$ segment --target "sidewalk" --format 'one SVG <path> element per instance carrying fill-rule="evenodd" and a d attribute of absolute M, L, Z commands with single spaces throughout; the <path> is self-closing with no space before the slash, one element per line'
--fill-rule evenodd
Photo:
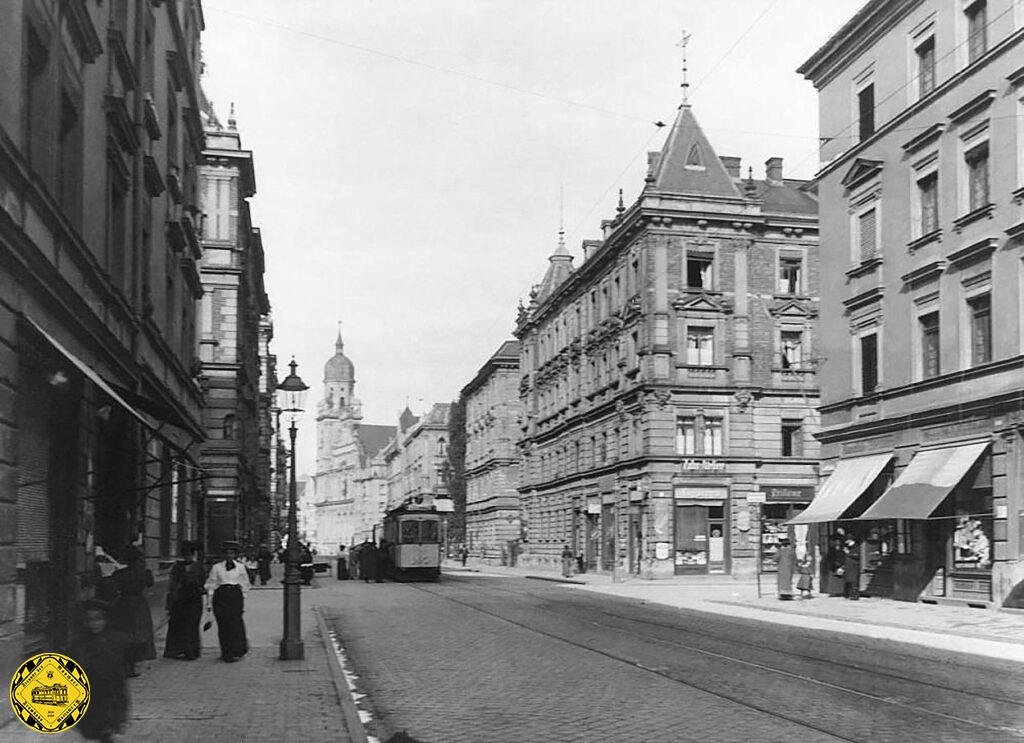
<path fill-rule="evenodd" d="M 509 575 L 563 583 L 575 590 L 587 590 L 652 603 L 765 622 L 915 644 L 942 650 L 1024 662 L 1024 614 L 1007 611 L 905 602 L 885 599 L 863 598 L 857 602 L 821 595 L 811 600 L 779 601 L 775 594 L 774 576 L 762 576 L 762 595 L 759 599 L 756 581 L 738 581 L 726 576 L 677 576 L 649 582 L 632 575 L 617 583 L 609 573 L 584 573 L 565 580 L 557 571 L 539 568 L 499 567 L 482 564 L 463 567 L 455 561 L 447 561 L 444 570 L 453 573 L 463 571 L 497 575 Z"/>
<path fill-rule="evenodd" d="M 281 575 L 282 567 L 274 564 L 274 579 L 266 588 L 255 587 L 246 598 L 245 619 L 250 650 L 243 660 L 230 664 L 220 661 L 216 624 L 203 635 L 203 658 L 190 662 L 159 658 L 139 664 L 140 677 L 128 680 L 131 703 L 128 724 L 118 741 L 147 741 L 151 743 L 179 743 L 207 741 L 302 741 L 306 743 L 348 743 L 348 736 L 325 645 L 318 633 L 313 607 L 320 603 L 318 594 L 330 587 L 327 576 L 318 576 L 312 588 L 302 588 L 302 627 L 306 659 L 298 661 L 280 661 L 278 657 L 283 619 Z M 9 742 L 54 740 L 53 736 L 35 733 L 15 720 L 8 704 L 6 714 L 0 716 L 0 741 Z M 156 640 L 158 655 L 162 653 L 166 631 L 165 616 L 154 613 L 154 621 L 159 623 Z M 71 730 L 66 741 L 82 740 Z"/>

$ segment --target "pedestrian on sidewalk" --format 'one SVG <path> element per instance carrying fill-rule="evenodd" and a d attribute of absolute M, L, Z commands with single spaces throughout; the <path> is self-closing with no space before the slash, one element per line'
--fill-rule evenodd
<path fill-rule="evenodd" d="M 368 539 L 362 544 L 359 555 L 359 572 L 364 582 L 376 581 L 377 575 L 378 560 L 377 549 L 373 541 Z"/>
<path fill-rule="evenodd" d="M 377 554 L 378 560 L 376 578 L 376 583 L 382 583 L 384 578 L 391 575 L 393 564 L 391 556 L 390 544 L 387 540 L 382 538 L 379 543 Z"/>
<path fill-rule="evenodd" d="M 337 576 L 338 580 L 345 580 L 349 579 L 349 572 L 347 558 L 345 554 L 346 547 L 343 545 L 339 545 L 338 549 L 337 566 Z"/>
<path fill-rule="evenodd" d="M 128 677 L 138 677 L 135 663 L 156 658 L 153 623 L 149 605 L 146 595 L 147 589 L 155 585 L 152 573 L 146 566 L 145 556 L 142 551 L 133 545 L 127 545 L 122 554 L 122 561 L 127 566 L 115 572 L 113 581 L 118 594 L 113 610 L 114 628 L 128 636 Z"/>
<path fill-rule="evenodd" d="M 258 569 L 258 563 L 255 549 L 250 546 L 245 551 L 243 562 L 247 572 L 247 576 L 251 585 L 255 585 L 257 579 Z"/>
<path fill-rule="evenodd" d="M 461 545 L 459 551 L 459 556 L 461 561 L 461 565 L 464 566 L 466 565 L 469 552 L 465 545 Z"/>
<path fill-rule="evenodd" d="M 244 609 L 244 597 L 250 587 L 245 566 L 238 562 L 239 546 L 237 542 L 230 541 L 224 543 L 223 550 L 226 556 L 224 560 L 213 565 L 205 585 L 207 600 L 207 612 L 212 610 L 217 622 L 222 661 L 230 662 L 237 661 L 248 652 L 248 645 L 243 617 Z"/>
<path fill-rule="evenodd" d="M 313 554 L 309 544 L 302 544 L 300 554 L 300 572 L 304 585 L 310 586 L 314 576 L 314 571 Z"/>
<path fill-rule="evenodd" d="M 799 590 L 801 599 L 809 599 L 813 598 L 813 560 L 810 552 L 805 552 L 802 556 L 798 557 L 796 564 L 796 571 L 798 575 L 797 588 Z"/>
<path fill-rule="evenodd" d="M 271 563 L 273 559 L 273 554 L 265 542 L 260 547 L 257 556 L 257 566 L 258 574 L 261 586 L 266 586 L 271 576 Z"/>
<path fill-rule="evenodd" d="M 197 559 L 198 543 L 189 541 L 184 543 L 181 551 L 182 559 L 176 562 L 171 571 L 166 606 L 169 616 L 164 658 L 191 660 L 199 658 L 201 653 L 200 631 L 199 627 L 203 612 L 203 599 L 205 592 L 206 571 Z"/>
<path fill-rule="evenodd" d="M 838 535 L 834 535 L 830 541 L 830 545 L 826 554 L 824 582 L 821 587 L 823 592 L 833 596 L 839 596 L 843 594 L 844 587 L 843 574 L 845 570 L 845 553 L 843 547 L 843 539 Z"/>
<path fill-rule="evenodd" d="M 562 568 L 562 575 L 567 578 L 572 576 L 573 572 L 573 565 L 574 559 L 573 552 L 567 544 L 562 547 L 563 549 L 561 554 Z"/>
<path fill-rule="evenodd" d="M 793 575 L 795 564 L 795 551 L 788 537 L 784 536 L 778 539 L 777 566 L 777 594 L 779 600 L 790 600 L 794 597 L 793 584 Z"/>
<path fill-rule="evenodd" d="M 112 606 L 103 601 L 94 599 L 82 602 L 83 630 L 72 645 L 71 652 L 73 659 L 81 666 L 89 680 L 91 698 L 86 712 L 75 727 L 85 739 L 109 742 L 120 731 L 127 717 L 129 702 L 126 673 L 128 666 L 128 636 L 110 627 Z"/>
<path fill-rule="evenodd" d="M 843 583 L 843 597 L 849 600 L 859 600 L 860 561 L 860 543 L 851 535 L 844 544 Z"/>

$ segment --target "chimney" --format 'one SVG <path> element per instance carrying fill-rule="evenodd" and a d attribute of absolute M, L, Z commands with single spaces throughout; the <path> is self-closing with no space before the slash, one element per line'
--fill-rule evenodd
<path fill-rule="evenodd" d="M 721 156 L 720 160 L 725 168 L 729 176 L 734 179 L 739 179 L 741 170 L 741 157 L 725 156 Z"/>
<path fill-rule="evenodd" d="M 770 182 L 781 183 L 783 179 L 783 159 L 780 157 L 772 157 L 765 161 L 766 171 L 766 179 Z"/>

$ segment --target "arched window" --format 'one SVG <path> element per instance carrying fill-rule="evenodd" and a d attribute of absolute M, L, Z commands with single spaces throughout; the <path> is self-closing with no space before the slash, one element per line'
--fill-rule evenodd
<path fill-rule="evenodd" d="M 437 454 L 440 456 L 446 456 L 446 442 L 443 437 L 438 439 L 437 446 Z"/>

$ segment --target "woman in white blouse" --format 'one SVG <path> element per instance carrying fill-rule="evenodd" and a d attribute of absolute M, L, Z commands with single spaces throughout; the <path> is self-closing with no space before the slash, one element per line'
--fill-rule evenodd
<path fill-rule="evenodd" d="M 243 563 L 238 560 L 239 546 L 237 542 L 225 542 L 222 548 L 226 556 L 224 560 L 213 565 L 205 584 L 206 593 L 207 611 L 212 610 L 217 621 L 219 642 L 221 647 L 221 659 L 227 662 L 235 662 L 247 653 L 248 647 L 243 617 L 244 607 L 244 597 L 250 587 L 247 571 Z"/>

